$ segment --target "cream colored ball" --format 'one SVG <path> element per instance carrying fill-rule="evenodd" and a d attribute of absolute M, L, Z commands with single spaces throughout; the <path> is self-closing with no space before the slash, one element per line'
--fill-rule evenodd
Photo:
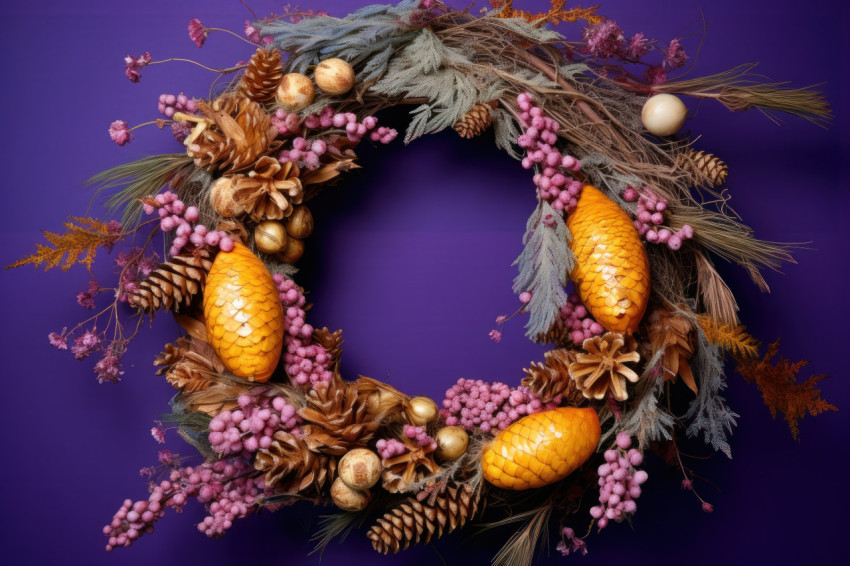
<path fill-rule="evenodd" d="M 233 179 L 230 177 L 221 177 L 212 184 L 209 191 L 209 198 L 211 206 L 216 213 L 226 218 L 235 217 L 245 213 L 245 208 L 234 200 L 234 190 Z"/>
<path fill-rule="evenodd" d="M 338 58 L 330 58 L 320 62 L 315 69 L 314 74 L 314 78 L 318 87 L 326 93 L 337 96 L 342 95 L 350 91 L 353 87 L 355 83 L 355 74 L 353 69 L 350 64 L 343 60 Z"/>
<path fill-rule="evenodd" d="M 347 511 L 359 511 L 365 508 L 371 499 L 371 492 L 353 489 L 347 485 L 338 477 L 332 485 L 330 492 L 333 502 L 341 509 Z"/>
<path fill-rule="evenodd" d="M 430 398 L 423 396 L 418 396 L 410 399 L 407 414 L 408 419 L 412 424 L 421 426 L 426 425 L 437 418 L 439 411 L 437 404 Z"/>
<path fill-rule="evenodd" d="M 438 459 L 449 461 L 455 460 L 464 454 L 468 448 L 469 440 L 468 434 L 463 428 L 456 426 L 448 426 L 439 430 L 435 437 L 437 448 L 436 455 Z"/>
<path fill-rule="evenodd" d="M 663 93 L 649 98 L 644 105 L 641 116 L 643 124 L 649 132 L 657 136 L 665 137 L 673 135 L 681 129 L 687 117 L 687 108 L 679 98 L 671 94 Z"/>
<path fill-rule="evenodd" d="M 315 89 L 312 82 L 309 77 L 299 73 L 291 73 L 284 76 L 276 92 L 276 100 L 287 110 L 293 112 L 297 112 L 309 106 L 313 101 L 315 97 Z"/>
<path fill-rule="evenodd" d="M 380 477 L 382 468 L 380 459 L 378 455 L 372 451 L 364 448 L 357 448 L 349 451 L 340 459 L 338 466 L 338 473 L 339 477 L 349 488 L 360 490 L 367 490 L 376 484 Z"/>

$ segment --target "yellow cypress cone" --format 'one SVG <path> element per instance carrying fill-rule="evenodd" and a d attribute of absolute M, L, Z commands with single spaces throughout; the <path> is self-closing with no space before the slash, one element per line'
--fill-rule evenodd
<path fill-rule="evenodd" d="M 483 475 L 486 480 L 496 487 L 513 490 L 522 490 L 542 487 L 563 479 L 582 465 L 595 452 L 601 433 L 597 413 L 591 408 L 562 407 L 527 416 L 515 422 L 502 431 L 485 450 L 482 456 Z"/>
<path fill-rule="evenodd" d="M 607 330 L 627 334 L 635 331 L 646 309 L 650 293 L 650 273 L 647 255 L 639 234 L 628 215 L 615 203 L 594 187 L 586 185 L 582 190 L 576 209 L 567 217 L 567 226 L 572 235 L 571 248 L 576 258 L 576 265 L 570 276 L 582 301 L 594 318 Z"/>
<path fill-rule="evenodd" d="M 228 370 L 237 376 L 262 382 L 267 381 L 274 371 L 281 356 L 284 332 L 283 310 L 273 278 L 261 260 L 242 244 L 236 243 L 232 251 L 218 253 L 207 276 L 203 302 L 205 321 L 210 343 Z"/>

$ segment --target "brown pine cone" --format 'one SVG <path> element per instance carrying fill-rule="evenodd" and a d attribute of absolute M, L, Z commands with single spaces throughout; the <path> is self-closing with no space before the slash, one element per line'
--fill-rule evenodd
<path fill-rule="evenodd" d="M 604 399 L 609 390 L 616 401 L 624 401 L 629 397 L 626 388 L 626 381 L 634 383 L 640 378 L 632 369 L 625 365 L 628 362 L 636 362 L 640 360 L 640 356 L 622 334 L 612 332 L 585 340 L 582 347 L 585 351 L 576 353 L 576 361 L 570 364 L 569 373 L 578 388 L 587 399 Z"/>
<path fill-rule="evenodd" d="M 161 367 L 155 374 L 160 375 L 165 374 L 167 382 L 182 392 L 190 393 L 205 390 L 216 383 L 215 378 L 225 370 L 221 361 L 209 345 L 191 337 L 180 337 L 175 344 L 167 344 L 164 351 L 155 359 L 154 365 Z"/>
<path fill-rule="evenodd" d="M 728 170 L 727 164 L 714 155 L 701 151 L 696 151 L 692 149 L 688 149 L 687 151 L 679 155 L 678 163 L 680 167 L 691 173 L 699 179 L 704 178 L 709 182 L 711 186 L 721 186 L 725 184 L 727 178 Z"/>
<path fill-rule="evenodd" d="M 433 498 L 428 498 L 421 503 L 416 497 L 409 497 L 386 512 L 369 531 L 367 535 L 376 551 L 383 554 L 396 553 L 418 543 L 427 543 L 462 526 L 474 517 L 477 512 L 481 489 L 474 490 L 468 483 L 448 486 L 444 491 Z"/>
<path fill-rule="evenodd" d="M 174 256 L 167 262 L 162 263 L 143 281 L 139 285 L 137 290 L 129 295 L 129 304 L 145 312 L 151 313 L 161 308 L 179 311 L 180 307 L 187 306 L 192 300 L 203 288 L 206 276 L 212 264 L 213 254 L 209 248 L 203 247 L 191 252 Z"/>
<path fill-rule="evenodd" d="M 273 157 L 263 156 L 253 166 L 253 170 L 246 175 L 241 174 L 226 178 L 230 183 L 229 191 L 235 204 L 241 209 L 243 209 L 257 222 L 282 219 L 293 213 L 293 205 L 301 203 L 303 199 L 303 189 L 299 177 L 299 169 L 291 162 L 281 163 Z"/>
<path fill-rule="evenodd" d="M 343 350 L 342 345 L 344 341 L 342 337 L 342 329 L 332 332 L 326 327 L 324 327 L 320 329 L 314 329 L 313 336 L 313 342 L 322 346 L 326 351 L 330 359 L 329 367 L 336 368 L 339 362 Z"/>
<path fill-rule="evenodd" d="M 309 449 L 305 440 L 283 431 L 279 431 L 274 434 L 274 439 L 269 449 L 262 449 L 257 452 L 254 462 L 255 469 L 265 474 L 265 484 L 279 492 L 313 497 L 320 496 L 336 475 L 337 459 L 323 454 L 319 454 Z"/>
<path fill-rule="evenodd" d="M 480 134 L 491 126 L 492 122 L 492 118 L 490 114 L 491 105 L 483 103 L 476 103 L 473 107 L 464 117 L 464 118 L 453 125 L 453 129 L 462 137 L 468 139 Z"/>
<path fill-rule="evenodd" d="M 240 94 L 256 102 L 262 103 L 272 99 L 283 76 L 280 51 L 276 49 L 270 49 L 258 48 L 252 57 L 240 81 L 238 89 Z"/>
<path fill-rule="evenodd" d="M 674 381 L 680 375 L 686 384 L 696 395 L 698 391 L 694 377 L 688 363 L 694 352 L 696 346 L 695 325 L 689 318 L 681 314 L 661 308 L 656 308 L 648 318 L 649 325 L 648 329 L 653 357 L 659 350 L 664 349 L 661 362 L 664 372 L 664 379 Z M 678 305 L 685 310 L 685 305 Z"/>
<path fill-rule="evenodd" d="M 208 104 L 203 102 L 199 103 L 199 108 L 205 117 L 212 120 L 212 124 L 199 123 L 186 141 L 189 155 L 194 158 L 195 165 L 226 173 L 243 170 L 256 162 L 258 158 L 277 149 L 271 144 L 278 133 L 277 128 L 271 124 L 271 119 L 262 106 L 247 97 L 232 95 L 223 96 Z"/>
<path fill-rule="evenodd" d="M 560 394 L 567 404 L 571 406 L 582 406 L 585 402 L 584 395 L 577 388 L 569 373 L 569 365 L 576 361 L 575 351 L 567 349 L 555 349 L 545 353 L 545 363 L 531 362 L 530 368 L 522 370 L 527 374 L 521 384 L 528 387 L 530 391 L 544 403 L 548 403 Z"/>
<path fill-rule="evenodd" d="M 297 413 L 305 422 L 304 430 L 305 440 L 311 451 L 337 456 L 341 456 L 353 448 L 363 446 L 370 440 L 380 424 L 380 420 L 370 416 L 365 403 L 358 402 L 357 387 L 342 380 L 339 376 L 335 375 L 334 379 L 326 384 L 317 384 L 307 393 L 306 406 Z"/>

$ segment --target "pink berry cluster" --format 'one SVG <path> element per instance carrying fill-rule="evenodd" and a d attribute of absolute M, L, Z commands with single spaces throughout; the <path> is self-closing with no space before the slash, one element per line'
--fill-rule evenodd
<path fill-rule="evenodd" d="M 523 416 L 554 408 L 560 403 L 561 398 L 557 397 L 545 405 L 524 386 L 513 388 L 501 382 L 488 383 L 481 380 L 471 380 L 462 378 L 446 392 L 441 413 L 445 418 L 448 426 L 458 425 L 470 430 L 477 428 L 486 433 L 494 429 L 503 430 Z"/>
<path fill-rule="evenodd" d="M 158 101 L 158 111 L 171 119 L 177 111 L 187 114 L 196 114 L 198 111 L 198 106 L 195 100 L 188 98 L 182 91 L 179 95 L 167 94 L 160 94 Z M 171 125 L 172 133 L 178 142 L 183 142 L 193 129 L 193 125 L 184 121 L 174 121 Z"/>
<path fill-rule="evenodd" d="M 224 231 L 210 231 L 202 224 L 196 224 L 193 228 L 192 223 L 197 222 L 199 215 L 198 207 L 186 206 L 184 202 L 180 200 L 175 192 L 168 190 L 155 196 L 152 204 L 144 203 L 144 209 L 147 214 L 152 214 L 156 209 L 160 219 L 160 228 L 165 232 L 175 231 L 175 236 L 168 254 L 172 256 L 177 255 L 190 243 L 198 247 L 206 245 L 217 247 L 222 251 L 227 252 L 233 250 L 234 242 Z"/>
<path fill-rule="evenodd" d="M 377 450 L 382 459 L 387 460 L 400 455 L 404 454 L 407 450 L 406 446 L 398 440 L 393 438 L 388 439 L 379 439 L 376 444 Z"/>
<path fill-rule="evenodd" d="M 666 200 L 658 195 L 648 187 L 644 187 L 639 191 L 632 187 L 628 187 L 623 193 L 623 198 L 628 202 L 637 202 L 637 218 L 634 223 L 639 232 L 648 242 L 668 245 L 670 249 L 677 250 L 681 248 L 683 240 L 690 239 L 694 236 L 693 228 L 689 225 L 683 225 L 678 231 L 674 232 L 667 228 L 658 228 L 664 221 L 663 213 L 667 208 L 668 204 Z"/>
<path fill-rule="evenodd" d="M 294 383 L 302 386 L 331 381 L 332 373 L 330 369 L 330 357 L 324 347 L 318 344 L 311 344 L 312 339 L 313 327 L 305 322 L 306 314 L 304 308 L 306 300 L 300 288 L 291 280 L 280 274 L 275 274 L 274 278 L 284 310 L 284 326 L 285 330 L 284 341 L 285 350 L 284 354 L 285 370 Z"/>
<path fill-rule="evenodd" d="M 619 432 L 616 438 L 617 449 L 608 449 L 604 454 L 605 463 L 599 466 L 598 470 L 600 491 L 599 498 L 600 505 L 592 507 L 590 511 L 591 516 L 596 519 L 599 529 L 605 528 L 610 520 L 620 522 L 636 511 L 636 500 L 641 494 L 641 486 L 648 478 L 648 474 L 643 470 L 635 470 L 643 461 L 643 454 L 636 449 L 630 449 L 632 443 L 630 437 L 627 433 Z"/>
<path fill-rule="evenodd" d="M 344 128 L 348 139 L 357 144 L 368 133 L 372 141 L 387 144 L 394 140 L 397 135 L 397 131 L 393 129 L 385 127 L 377 127 L 377 119 L 373 116 L 367 116 L 358 124 L 356 114 L 350 113 L 337 113 L 332 117 L 333 126 L 337 128 Z"/>
<path fill-rule="evenodd" d="M 528 170 L 537 165 L 542 167 L 541 172 L 534 175 L 533 180 L 538 189 L 539 196 L 548 202 L 557 210 L 564 210 L 569 213 L 576 207 L 582 184 L 570 175 L 580 170 L 581 164 L 575 157 L 563 154 L 554 146 L 557 142 L 557 132 L 560 126 L 557 121 L 544 115 L 541 108 L 534 105 L 532 96 L 528 93 L 523 93 L 518 96 L 517 101 L 520 112 L 520 123 L 526 132 L 517 138 L 517 144 L 528 152 L 521 165 Z"/>
<path fill-rule="evenodd" d="M 305 167 L 310 170 L 316 170 L 320 165 L 320 157 L 326 153 L 327 149 L 327 145 L 325 141 L 318 139 L 311 141 L 299 136 L 292 140 L 292 150 L 282 150 L 278 157 L 281 162 L 294 162 L 300 167 Z"/>
<path fill-rule="evenodd" d="M 237 401 L 240 409 L 232 411 L 223 411 L 214 417 L 209 424 L 209 440 L 213 449 L 222 456 L 237 454 L 243 450 L 253 453 L 260 449 L 266 449 L 271 446 L 275 432 L 281 429 L 291 433 L 299 427 L 295 408 L 282 397 L 269 395 L 261 392 L 255 395 L 242 394 Z"/>
<path fill-rule="evenodd" d="M 415 441 L 420 447 L 427 448 L 436 449 L 436 443 L 434 439 L 428 435 L 424 427 L 406 424 L 403 429 L 404 435 L 408 438 Z"/>
<path fill-rule="evenodd" d="M 567 303 L 560 310 L 560 316 L 566 327 L 571 330 L 570 336 L 574 343 L 580 345 L 587 339 L 604 333 L 604 327 L 593 319 L 581 301 L 578 295 L 574 293 L 569 295 Z"/>

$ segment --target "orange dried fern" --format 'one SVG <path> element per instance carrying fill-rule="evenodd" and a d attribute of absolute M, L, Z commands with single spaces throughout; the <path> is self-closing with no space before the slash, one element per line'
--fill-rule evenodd
<path fill-rule="evenodd" d="M 556 25 L 563 21 L 572 23 L 583 19 L 590 24 L 600 22 L 603 18 L 595 13 L 599 5 L 588 8 L 578 7 L 565 10 L 566 0 L 550 0 L 551 7 L 548 12 L 535 14 L 522 10 L 513 9 L 513 0 L 490 0 L 491 6 L 497 10 L 501 10 L 497 16 L 501 18 L 523 18 L 528 22 L 537 25 L 542 25 L 547 22 Z"/>
<path fill-rule="evenodd" d="M 788 423 L 792 436 L 799 440 L 799 420 L 807 414 L 814 416 L 827 411 L 838 411 L 837 407 L 829 403 L 821 398 L 821 390 L 816 388 L 817 383 L 829 376 L 823 374 L 811 376 L 801 383 L 797 383 L 797 373 L 810 362 L 806 360 L 792 363 L 787 359 L 780 356 L 775 364 L 770 361 L 779 353 L 779 339 L 769 346 L 766 355 L 760 360 L 740 361 L 737 370 L 748 382 L 756 384 L 761 392 L 765 402 L 774 418 L 780 411 Z"/>
<path fill-rule="evenodd" d="M 71 217 L 69 222 L 64 223 L 66 231 L 61 234 L 46 231 L 42 231 L 49 245 L 36 244 L 37 248 L 36 252 L 6 267 L 6 269 L 16 268 L 30 263 L 37 267 L 44 265 L 45 271 L 58 267 L 65 271 L 75 264 L 83 264 L 90 271 L 98 249 L 102 246 L 110 246 L 123 236 L 119 230 L 112 229 L 109 224 L 87 217 Z"/>
<path fill-rule="evenodd" d="M 745 361 L 758 358 L 759 341 L 747 332 L 745 326 L 737 325 L 723 324 L 707 315 L 699 315 L 698 321 L 708 341 L 728 351 L 741 363 Z"/>

